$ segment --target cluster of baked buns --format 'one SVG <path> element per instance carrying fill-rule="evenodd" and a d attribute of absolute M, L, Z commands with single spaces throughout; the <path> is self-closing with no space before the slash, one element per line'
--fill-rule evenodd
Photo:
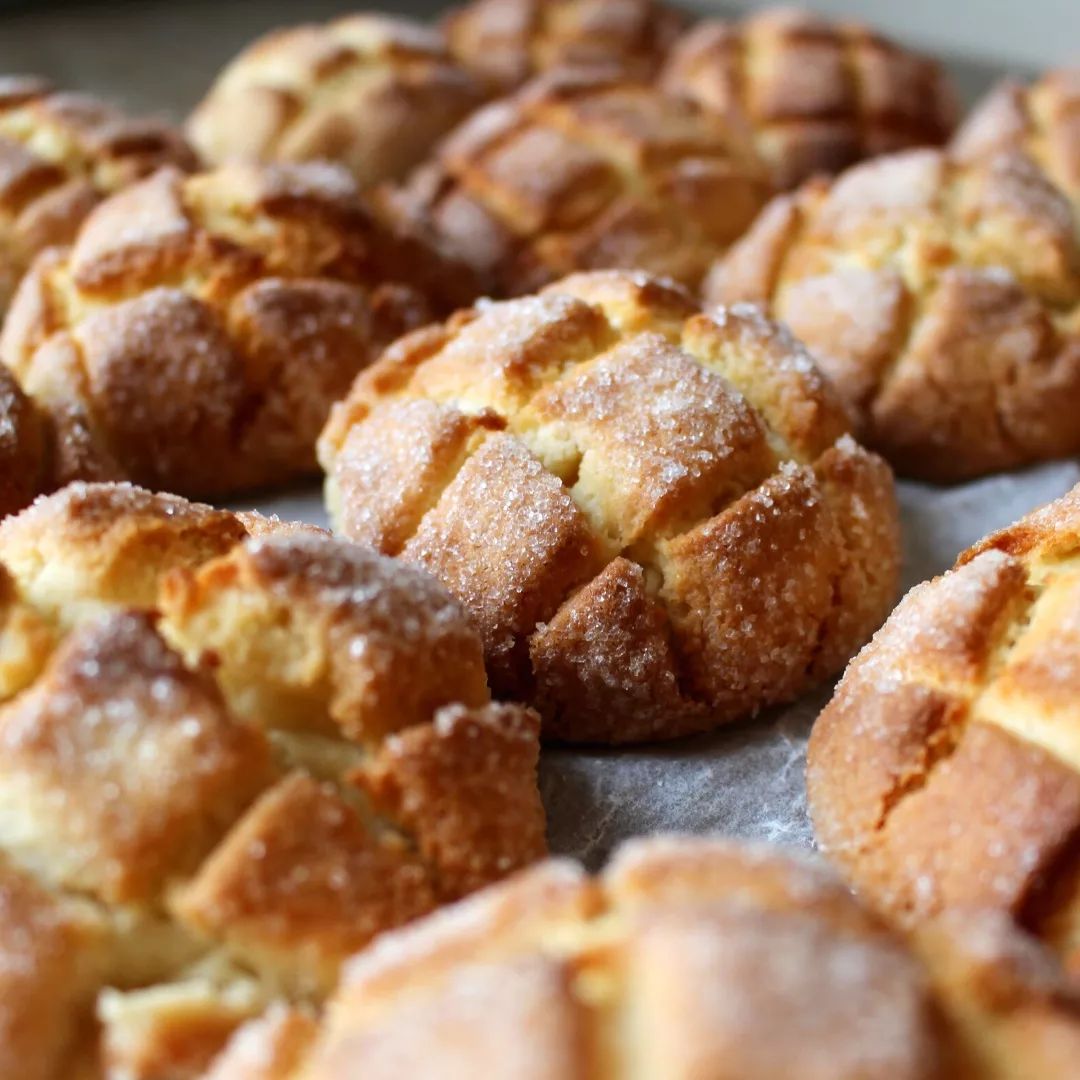
<path fill-rule="evenodd" d="M 0 79 L 0 1050 L 0 1080 L 452 1080 L 457 1077 L 886 1080 L 1067 1078 L 1080 1060 L 1080 528 L 1080 490 L 966 551 L 950 574 L 914 589 L 893 613 L 902 554 L 893 472 L 943 483 L 1080 453 L 1080 82 L 1070 70 L 995 90 L 957 131 L 958 105 L 942 68 L 863 27 L 778 8 L 738 22 L 690 19 L 656 0 L 474 0 L 433 27 L 368 13 L 269 34 L 233 60 L 180 132 L 24 76 Z M 541 740 L 618 746 L 702 733 L 790 701 L 837 675 L 864 644 L 812 733 L 807 790 L 819 844 L 851 884 L 792 854 L 698 838 L 635 841 L 595 876 L 547 854 L 538 769 Z M 322 472 L 334 531 L 195 503 L 285 488 Z"/>

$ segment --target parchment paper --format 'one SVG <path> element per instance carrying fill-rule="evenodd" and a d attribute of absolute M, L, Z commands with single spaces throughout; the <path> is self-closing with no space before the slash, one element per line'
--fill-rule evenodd
<path fill-rule="evenodd" d="M 831 695 L 830 685 L 785 708 L 772 710 L 752 721 L 706 735 L 663 745 L 625 750 L 553 748 L 542 753 L 541 788 L 549 819 L 549 837 L 553 852 L 575 855 L 595 867 L 622 838 L 659 831 L 720 832 L 741 837 L 772 840 L 802 846 L 812 845 L 803 787 L 806 740 L 815 717 Z M 1060 496 L 1080 480 L 1080 465 L 1068 461 L 946 489 L 907 482 L 899 483 L 905 550 L 904 589 L 949 568 L 960 551 L 990 531 L 1011 522 L 1033 508 Z M 318 490 L 262 500 L 257 509 L 326 526 L 327 522 Z"/>

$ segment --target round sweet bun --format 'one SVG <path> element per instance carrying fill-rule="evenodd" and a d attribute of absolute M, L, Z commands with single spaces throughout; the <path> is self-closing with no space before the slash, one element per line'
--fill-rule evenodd
<path fill-rule="evenodd" d="M 104 197 L 167 164 L 186 170 L 195 168 L 195 156 L 180 134 L 161 120 L 130 118 L 115 108 L 86 95 L 56 91 L 43 79 L 25 76 L 0 76 L 0 315 L 5 310 L 17 284 L 35 255 L 46 247 L 71 242 L 85 216 Z"/>
<path fill-rule="evenodd" d="M 449 135 L 429 162 L 386 198 L 389 211 L 472 267 L 493 295 L 523 294 L 575 270 L 626 267 L 661 273 L 696 287 L 712 260 L 747 229 L 771 192 L 754 148 L 721 117 L 710 115 L 693 103 L 662 95 L 652 84 L 594 70 L 539 75 L 513 95 L 482 108 Z"/>
<path fill-rule="evenodd" d="M 95 1060 L 109 1076 L 186 1078 L 200 1074 L 237 1025 L 274 1003 L 317 1003 L 335 983 L 339 964 L 374 936 L 492 882 L 544 854 L 544 819 L 536 783 L 539 719 L 527 709 L 490 703 L 479 639 L 460 606 L 425 573 L 319 531 L 219 510 L 123 484 L 73 484 L 0 524 L 0 1075 L 63 1080 Z"/>
<path fill-rule="evenodd" d="M 45 483 L 47 468 L 45 424 L 35 405 L 22 391 L 11 373 L 0 364 L 0 519 L 26 506 Z"/>
<path fill-rule="evenodd" d="M 321 25 L 311 24 L 273 32 L 255 41 L 229 63 L 187 123 L 188 136 L 207 162 L 218 165 L 230 160 L 335 161 L 349 169 L 363 187 L 399 178 L 426 156 L 436 141 L 486 97 L 484 82 L 451 58 L 438 32 L 412 20 L 357 13 Z"/>
<path fill-rule="evenodd" d="M 935 150 L 914 150 L 855 166 L 834 181 L 811 181 L 798 192 L 775 200 L 709 276 L 704 291 L 708 303 L 757 302 L 804 341 L 852 409 L 860 436 L 905 475 L 948 483 L 1080 451 L 1080 431 L 1075 420 L 1080 401 L 1080 234 L 1075 206 L 1036 159 L 1018 149 L 966 161 Z"/>
<path fill-rule="evenodd" d="M 1080 848 L 1080 651 L 1077 647 L 1080 604 L 1080 487 L 963 553 L 952 571 L 911 591 L 872 642 L 851 665 L 834 698 L 818 720 L 811 737 L 806 777 L 817 840 L 870 902 L 910 923 L 947 909 L 977 906 L 997 908 L 1030 927 L 1080 970 Z"/>
<path fill-rule="evenodd" d="M 449 48 L 460 61 L 496 87 L 509 91 L 534 75 L 554 69 L 569 69 L 602 66 L 617 70 L 632 78 L 651 79 L 688 20 L 681 12 L 655 0 L 475 0 L 447 14 L 442 25 Z"/>
<path fill-rule="evenodd" d="M 314 442 L 329 407 L 384 344 L 436 311 L 475 295 L 461 275 L 452 273 L 425 245 L 382 224 L 362 201 L 350 175 L 335 166 L 235 165 L 192 176 L 168 168 L 110 198 L 90 215 L 70 250 L 51 250 L 41 255 L 19 289 L 0 338 L 0 357 L 49 421 L 53 482 L 124 479 L 182 494 L 218 495 L 254 487 L 284 484 L 315 469 Z"/>
<path fill-rule="evenodd" d="M 1019 151 L 1033 158 L 1061 190 L 1080 207 L 1080 70 L 1080 66 L 1051 71 L 1029 86 L 1010 81 L 1000 84 L 971 112 L 952 142 L 952 152 L 962 160 L 976 160 L 995 156 L 1006 151 Z"/>
<path fill-rule="evenodd" d="M 893 483 L 888 467 L 849 438 L 844 414 L 800 345 L 750 307 L 702 313 L 684 290 L 638 273 L 611 271 L 573 276 L 532 297 L 485 304 L 401 339 L 355 382 L 349 397 L 335 408 L 320 441 L 330 513 L 344 535 L 427 568 L 461 599 L 482 634 L 494 693 L 536 704 L 549 736 L 575 741 L 630 742 L 702 731 L 792 698 L 839 669 L 884 618 L 895 595 L 899 554 Z"/>
<path fill-rule="evenodd" d="M 768 8 L 737 22 L 713 19 L 697 23 L 673 47 L 661 73 L 660 85 L 668 92 L 686 96 L 752 130 L 760 153 L 769 166 L 777 189 L 790 189 L 818 173 L 835 173 L 866 158 L 911 147 L 940 145 L 951 135 L 958 113 L 955 94 L 946 73 L 937 62 L 901 47 L 860 23 L 830 21 L 808 12 L 790 8 Z"/>
<path fill-rule="evenodd" d="M 568 861 L 551 861 L 382 939 L 350 962 L 323 1018 L 278 1009 L 241 1030 L 206 1080 L 329 1080 L 489 1076 L 552 1078 L 706 1077 L 718 1080 L 905 1080 L 1061 1078 L 1072 1076 L 1080 1040 L 1080 998 L 1038 946 L 985 913 L 934 925 L 909 946 L 866 913 L 828 873 L 795 854 L 704 838 L 662 838 L 628 843 L 596 879 Z"/>

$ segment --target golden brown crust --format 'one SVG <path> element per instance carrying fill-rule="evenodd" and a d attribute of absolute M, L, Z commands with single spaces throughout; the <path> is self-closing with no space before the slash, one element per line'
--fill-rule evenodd
<path fill-rule="evenodd" d="M 219 164 L 229 160 L 334 161 L 346 166 L 363 187 L 400 178 L 426 155 L 436 141 L 486 97 L 482 81 L 452 59 L 438 33 L 419 23 L 383 15 L 356 14 L 321 25 L 311 24 L 273 32 L 252 43 L 227 65 L 188 122 L 189 137 L 208 163 Z"/>
<path fill-rule="evenodd" d="M 521 295 L 573 271 L 617 267 L 642 269 L 696 286 L 713 258 L 742 234 L 768 196 L 768 185 L 754 151 L 728 124 L 687 101 L 665 97 L 650 84 L 594 70 L 540 75 L 516 93 L 479 110 L 440 145 L 433 160 L 416 171 L 407 184 L 387 197 L 391 212 L 471 266 L 495 295 Z"/>
<path fill-rule="evenodd" d="M 817 173 L 835 173 L 868 157 L 913 147 L 939 145 L 951 135 L 958 111 L 954 93 L 944 70 L 934 61 L 903 48 L 859 23 L 830 21 L 797 9 L 773 8 L 734 23 L 712 19 L 697 24 L 675 44 L 660 75 L 660 84 L 667 92 L 686 96 L 727 117 L 730 123 L 749 128 L 779 190 L 791 189 Z"/>
<path fill-rule="evenodd" d="M 129 118 L 116 109 L 85 95 L 54 91 L 45 81 L 28 77 L 0 77 L 0 313 L 6 307 L 21 276 L 36 254 L 47 247 L 71 243 L 83 219 L 102 198 L 167 164 L 186 170 L 196 167 L 195 156 L 179 134 L 161 120 Z"/>
<path fill-rule="evenodd" d="M 508 866 L 531 862 L 545 854 L 544 818 L 537 788 L 521 784 L 521 777 L 534 774 L 537 768 L 539 724 L 536 715 L 516 706 L 492 705 L 477 710 L 454 705 L 437 711 L 432 725 L 413 728 L 387 740 L 377 757 L 355 777 L 368 794 L 376 811 L 402 823 L 415 838 L 419 852 L 429 864 L 438 867 L 439 895 L 458 899 L 502 875 Z"/>
<path fill-rule="evenodd" d="M 0 341 L 0 357 L 50 422 L 52 481 L 129 479 L 156 488 L 208 495 L 281 482 L 312 471 L 314 440 L 330 405 L 383 345 L 428 317 L 430 311 L 474 297 L 466 276 L 453 275 L 427 246 L 388 227 L 371 214 L 348 174 L 330 165 L 233 166 L 191 177 L 167 169 L 103 202 L 88 218 L 69 252 L 46 252 L 23 281 Z"/>
<path fill-rule="evenodd" d="M 831 183 L 812 182 L 769 206 L 743 240 L 711 272 L 704 291 L 709 302 L 753 301 L 784 322 L 805 342 L 850 406 L 862 437 L 905 474 L 938 481 L 953 481 L 1075 452 L 1080 447 L 1072 414 L 1080 391 L 1080 256 L 1074 207 L 1031 156 L 1016 149 L 967 161 L 921 149 L 856 166 Z"/>
<path fill-rule="evenodd" d="M 20 591 L 37 610 L 62 623 L 82 618 L 89 608 L 101 606 L 149 609 L 156 606 L 162 578 L 170 570 L 198 565 L 228 551 L 244 540 L 248 533 L 234 514 L 168 494 L 152 493 L 128 484 L 76 484 L 36 501 L 32 506 L 0 523 L 0 561 L 14 577 Z"/>
<path fill-rule="evenodd" d="M 643 275 L 615 271 L 572 276 L 534 297 L 483 306 L 397 342 L 334 410 L 320 442 L 331 512 L 349 537 L 426 567 L 462 599 L 483 639 L 490 678 L 497 694 L 536 702 L 551 736 L 575 740 L 630 741 L 673 736 L 753 714 L 765 704 L 788 699 L 840 667 L 889 608 L 896 582 L 898 539 L 891 476 L 884 465 L 847 438 L 844 414 L 800 345 L 745 306 L 702 316 L 684 291 Z"/>
<path fill-rule="evenodd" d="M 59 1054 L 98 1055 L 81 1043 L 97 998 L 102 1059 L 112 1074 L 148 1080 L 199 1075 L 234 1029 L 275 999 L 317 1000 L 333 986 L 340 962 L 379 933 L 506 875 L 544 854 L 544 821 L 536 782 L 539 718 L 519 707 L 489 705 L 480 640 L 459 605 L 425 574 L 309 528 L 221 511 L 124 485 L 74 485 L 5 520 L 0 533 L 0 920 L 25 920 L 22 884 L 45 893 L 33 926 L 0 929 L 0 981 L 7 996 L 7 957 L 25 954 L 25 994 L 32 1016 L 0 1003 L 0 1026 L 19 1026 L 11 1045 L 41 1062 L 43 1080 L 66 1078 Z M 75 921 L 85 898 L 98 922 Z M 59 948 L 64 972 L 53 972 Z"/>
<path fill-rule="evenodd" d="M 1076 738 L 1080 679 L 1076 659 L 1076 614 L 1080 593 L 1074 560 L 1080 548 L 1080 489 L 964 552 L 953 571 L 913 590 L 853 664 L 812 732 L 806 777 L 818 841 L 875 905 L 912 922 L 944 910 L 968 906 L 989 906 L 1026 921 L 1074 964 L 1077 944 L 1076 841 L 1080 831 L 1080 741 Z"/>
<path fill-rule="evenodd" d="M 1071 1074 L 1080 1026 L 1080 1000 L 1058 966 L 1032 941 L 984 911 L 925 927 L 911 948 L 885 929 L 823 868 L 785 853 L 702 838 L 662 838 L 631 842 L 595 880 L 570 863 L 552 861 L 382 939 L 351 961 L 312 1042 L 286 1077 L 323 1080 L 351 1077 L 465 1077 L 479 1073 L 553 1080 L 587 1076 L 612 1080 L 638 1075 L 753 1080 L 843 1078 L 935 1078 L 961 1075 L 970 1080 L 1021 1080 L 1037 1062 L 1040 1076 L 1062 1080 Z M 241 1032 L 233 1052 L 273 1059 L 287 1020 L 278 1014 Z"/>
<path fill-rule="evenodd" d="M 1080 68 L 1066 68 L 1049 72 L 1028 87 L 1008 81 L 995 88 L 970 114 L 952 141 L 952 152 L 961 160 L 969 161 L 995 156 L 1006 151 L 1022 151 L 1038 162 L 1055 184 L 1076 203 L 1080 202 Z"/>
<path fill-rule="evenodd" d="M 458 59 L 503 91 L 518 86 L 531 76 L 548 70 L 602 67 L 617 70 L 632 78 L 651 79 L 686 22 L 684 14 L 655 0 L 473 0 L 444 17 L 443 27 L 449 47 Z"/>
<path fill-rule="evenodd" d="M 317 733 L 336 732 L 357 743 L 374 745 L 387 734 L 427 721 L 438 707 L 451 701 L 479 707 L 488 700 L 479 641 L 461 609 L 432 578 L 411 567 L 393 564 L 370 550 L 326 536 L 272 536 L 255 539 L 194 570 L 178 571 L 165 580 L 159 599 L 166 636 L 194 664 L 209 662 L 238 715 L 258 726 Z"/>

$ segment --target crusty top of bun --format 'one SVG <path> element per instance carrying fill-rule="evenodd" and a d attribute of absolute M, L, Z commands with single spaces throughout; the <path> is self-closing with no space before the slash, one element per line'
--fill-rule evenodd
<path fill-rule="evenodd" d="M 84 217 L 100 199 L 167 164 L 187 170 L 195 167 L 195 156 L 179 134 L 163 121 L 130 117 L 115 108 L 86 95 L 56 91 L 42 78 L 0 76 L 0 313 L 5 308 L 18 281 L 36 253 L 48 246 L 70 243 Z"/>
<path fill-rule="evenodd" d="M 550 862 L 380 940 L 350 962 L 320 1024 L 301 1014 L 276 1012 L 246 1028 L 216 1065 L 215 1078 L 242 1075 L 247 1080 L 338 1080 L 342 1078 L 508 1076 L 558 1080 L 574 1077 L 713 1077 L 736 1080 L 970 1077 L 975 1080 L 1021 1077 L 1027 1069 L 1054 1080 L 1071 1075 L 1080 1038 L 1080 1004 L 1061 971 L 1014 927 L 982 913 L 928 927 L 910 949 L 866 913 L 828 873 L 791 853 L 703 838 L 660 838 L 627 843 L 600 877 L 590 878 L 570 862 Z"/>
<path fill-rule="evenodd" d="M 420 161 L 440 136 L 481 102 L 487 93 L 482 81 L 452 59 L 438 33 L 419 23 L 383 15 L 356 14 L 328 22 L 275 31 L 255 41 L 230 62 L 188 122 L 188 134 L 207 162 L 217 164 L 234 159 L 291 161 L 332 160 L 348 168 L 363 187 L 400 177 Z"/>
<path fill-rule="evenodd" d="M 711 19 L 695 24 L 674 46 L 659 79 L 664 90 L 687 96 L 727 117 L 730 123 L 749 127 L 779 189 L 791 188 L 817 173 L 834 173 L 865 158 L 910 147 L 942 144 L 951 134 L 958 112 L 954 91 L 940 64 L 898 45 L 864 25 L 847 21 L 834 22 L 797 8 L 769 8 L 738 21 Z"/>
<path fill-rule="evenodd" d="M 536 785 L 538 718 L 521 707 L 490 704 L 478 636 L 459 605 L 425 573 L 328 534 L 222 511 L 126 485 L 72 485 L 0 525 L 0 1032 L 18 1031 L 19 1042 L 0 1041 L 0 1065 L 11 1046 L 30 1055 L 42 1080 L 66 1079 L 65 1063 L 95 1059 L 120 1076 L 193 1076 L 209 1061 L 235 1025 L 273 1000 L 316 1001 L 333 985 L 340 962 L 375 935 L 497 879 L 544 853 L 544 821 Z M 99 1050 L 86 1043 L 95 1006 L 102 1024 Z"/>
<path fill-rule="evenodd" d="M 750 715 L 766 704 L 788 699 L 839 667 L 889 610 L 896 583 L 899 536 L 888 468 L 846 436 L 846 418 L 826 383 L 795 339 L 748 306 L 703 313 L 679 286 L 639 273 L 611 271 L 572 276 L 531 297 L 483 305 L 399 340 L 335 408 L 320 442 L 331 512 L 346 535 L 428 568 L 465 602 L 484 638 L 489 671 L 496 693 L 537 702 L 552 735 L 579 740 L 628 741 L 677 735 Z"/>
<path fill-rule="evenodd" d="M 330 405 L 385 343 L 438 311 L 475 296 L 466 276 L 453 273 L 426 245 L 382 223 L 360 196 L 354 180 L 343 169 L 325 164 L 235 165 L 190 177 L 170 168 L 124 190 L 91 213 L 71 249 L 46 251 L 23 281 L 0 337 L 0 357 L 50 421 L 52 482 L 126 479 L 187 494 L 209 495 L 286 482 L 313 470 L 313 442 Z"/>

